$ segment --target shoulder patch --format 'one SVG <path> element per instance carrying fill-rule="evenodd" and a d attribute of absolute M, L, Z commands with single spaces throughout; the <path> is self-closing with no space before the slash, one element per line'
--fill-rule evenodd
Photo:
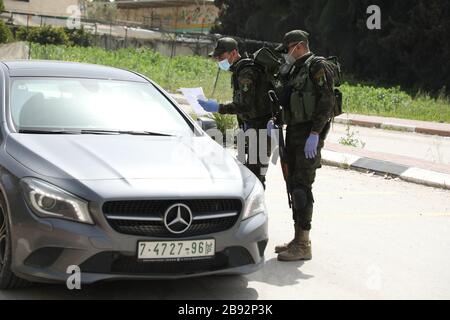
<path fill-rule="evenodd" d="M 239 80 L 240 87 L 244 92 L 248 92 L 249 91 L 252 84 L 253 84 L 253 80 L 249 78 L 245 77 L 241 77 L 243 78 L 239 78 L 238 82 Z"/>
<path fill-rule="evenodd" d="M 315 72 L 313 76 L 314 79 L 317 84 L 317 85 L 322 86 L 326 83 L 326 77 L 325 72 L 323 68 L 321 68 Z"/>

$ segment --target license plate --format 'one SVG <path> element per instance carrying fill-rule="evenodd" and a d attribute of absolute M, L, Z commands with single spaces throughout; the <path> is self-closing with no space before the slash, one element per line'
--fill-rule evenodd
<path fill-rule="evenodd" d="M 140 242 L 138 244 L 138 259 L 150 260 L 155 259 L 184 259 L 206 257 L 212 257 L 215 253 L 215 239 L 208 239 L 206 240 L 180 241 L 162 241 Z"/>

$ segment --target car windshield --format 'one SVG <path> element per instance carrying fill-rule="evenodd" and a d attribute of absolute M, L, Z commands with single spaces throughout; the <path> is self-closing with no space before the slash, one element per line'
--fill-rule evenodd
<path fill-rule="evenodd" d="M 10 109 L 12 119 L 17 131 L 38 133 L 43 132 L 63 133 L 67 132 L 82 133 L 135 133 L 139 132 L 143 133 L 184 136 L 193 134 L 192 128 L 177 110 L 154 86 L 149 83 L 92 79 L 64 78 L 16 78 L 11 82 Z"/>

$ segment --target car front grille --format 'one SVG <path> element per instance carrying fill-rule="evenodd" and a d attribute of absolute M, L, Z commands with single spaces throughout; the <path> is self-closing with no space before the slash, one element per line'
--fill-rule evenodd
<path fill-rule="evenodd" d="M 238 220 L 242 207 L 242 202 L 238 199 L 210 199 L 206 200 L 194 199 L 192 200 L 140 200 L 118 201 L 111 201 L 104 203 L 102 210 L 111 227 L 118 232 L 125 234 L 154 237 L 171 238 L 184 237 L 209 234 L 224 231 L 233 227 Z M 189 207 L 192 213 L 193 220 L 191 226 L 184 232 L 180 234 L 175 234 L 168 230 L 164 224 L 163 218 L 166 210 L 174 204 L 183 204 Z"/>

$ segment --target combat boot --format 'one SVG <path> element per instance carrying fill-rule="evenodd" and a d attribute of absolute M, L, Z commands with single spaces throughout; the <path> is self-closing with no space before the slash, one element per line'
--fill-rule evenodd
<path fill-rule="evenodd" d="M 295 241 L 296 238 L 298 238 L 299 227 L 298 224 L 294 224 L 295 232 L 294 239 L 292 240 L 288 243 L 282 244 L 284 245 L 279 245 L 275 247 L 275 253 L 280 253 L 289 249 L 289 247 L 293 245 Z"/>
<path fill-rule="evenodd" d="M 278 254 L 278 261 L 291 261 L 308 260 L 312 260 L 311 243 L 309 237 L 309 231 L 299 228 L 298 235 L 292 244 L 287 250 L 282 252 Z"/>

